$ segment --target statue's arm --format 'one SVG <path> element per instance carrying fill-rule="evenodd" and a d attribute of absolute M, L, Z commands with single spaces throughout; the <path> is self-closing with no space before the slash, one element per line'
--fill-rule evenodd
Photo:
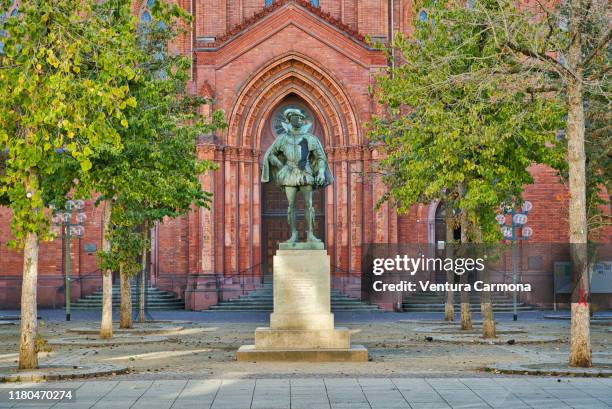
<path fill-rule="evenodd" d="M 321 144 L 319 140 L 315 137 L 314 149 L 312 151 L 313 158 L 315 162 L 314 167 L 316 169 L 318 169 L 318 176 L 324 180 L 325 178 L 325 172 L 327 165 L 327 159 L 325 153 Z"/>
<path fill-rule="evenodd" d="M 272 165 L 273 166 L 277 168 L 282 168 L 283 166 L 283 162 L 278 158 L 277 154 L 279 153 L 281 144 L 279 142 L 279 138 L 277 138 L 274 143 L 271 147 L 269 153 L 268 160 Z"/>
<path fill-rule="evenodd" d="M 261 181 L 265 183 L 269 182 L 273 176 L 276 172 L 274 168 L 278 169 L 282 168 L 283 164 L 277 155 L 279 152 L 280 143 L 279 145 L 279 138 L 276 138 L 272 145 L 268 149 L 265 154 L 262 169 Z"/>
<path fill-rule="evenodd" d="M 313 169 L 316 173 L 316 181 L 319 186 L 326 186 L 334 182 L 333 176 L 330 171 L 328 162 L 327 157 L 320 140 L 313 135 L 313 142 L 314 142 L 312 151 Z"/>

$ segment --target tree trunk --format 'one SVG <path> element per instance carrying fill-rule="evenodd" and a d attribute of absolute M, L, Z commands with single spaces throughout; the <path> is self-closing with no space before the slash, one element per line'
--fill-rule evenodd
<path fill-rule="evenodd" d="M 486 339 L 496 337 L 496 331 L 493 311 L 492 306 L 491 294 L 488 290 L 481 292 L 481 314 L 483 322 L 482 337 Z M 482 231 L 479 227 L 475 229 L 476 238 L 475 242 L 478 247 L 472 253 L 472 257 L 480 256 L 484 248 Z M 487 264 L 481 273 L 480 278 L 484 284 L 490 284 L 490 274 Z"/>
<path fill-rule="evenodd" d="M 131 291 L 130 278 L 125 270 L 121 264 L 120 266 L 120 323 L 119 328 L 124 329 L 128 329 L 133 327 L 132 318 L 132 306 Z"/>
<path fill-rule="evenodd" d="M 461 330 L 472 330 L 472 321 L 470 307 L 469 292 L 462 289 L 461 294 Z M 468 282 L 468 278 L 467 273 L 463 273 L 465 274 L 461 275 L 460 282 L 463 288 Z"/>
<path fill-rule="evenodd" d="M 37 285 L 38 263 L 39 248 L 38 235 L 29 231 L 26 235 L 23 259 L 23 272 L 21 302 L 21 325 L 20 338 L 19 361 L 19 369 L 34 369 L 38 368 L 38 358 L 36 342 L 37 334 Z"/>
<path fill-rule="evenodd" d="M 144 323 L 145 321 L 145 298 L 147 263 L 147 240 L 149 233 L 149 227 L 148 221 L 145 221 L 143 228 L 143 237 L 142 260 L 142 267 L 140 284 L 139 315 L 139 322 Z"/>
<path fill-rule="evenodd" d="M 568 148 L 569 186 L 569 234 L 570 250 L 572 262 L 573 290 L 571 304 L 571 337 L 569 362 L 570 366 L 585 367 L 592 367 L 592 354 L 590 341 L 589 284 L 587 242 L 588 237 L 586 199 L 585 142 L 585 124 L 584 109 L 582 53 L 582 38 L 584 27 L 584 5 L 582 0 L 571 0 L 568 32 L 570 41 L 567 59 L 568 66 L 575 76 L 567 76 L 567 106 L 568 114 L 566 135 Z"/>
<path fill-rule="evenodd" d="M 446 241 L 445 246 L 446 258 L 453 259 L 454 257 L 453 253 L 454 239 L 454 219 L 452 216 L 452 206 L 446 205 L 445 213 L 446 231 Z M 455 312 L 454 307 L 454 292 L 450 288 L 446 295 L 445 310 L 445 321 L 454 321 Z M 446 272 L 446 279 L 448 284 L 450 285 L 454 284 L 455 279 L 455 275 L 454 271 L 450 270 Z"/>
<path fill-rule="evenodd" d="M 100 337 L 104 339 L 112 338 L 113 333 L 112 324 L 112 272 L 110 269 L 106 269 L 103 273 L 103 281 L 102 314 L 100 330 Z M 104 209 L 103 228 L 102 251 L 109 253 L 111 250 L 110 236 L 111 232 L 112 199 L 105 201 Z"/>
<path fill-rule="evenodd" d="M 454 293 L 452 289 L 447 292 L 446 296 L 445 309 L 445 314 L 444 321 L 454 321 L 455 314 L 454 305 Z M 449 285 L 453 285 L 455 279 L 454 277 L 455 275 L 453 271 L 447 271 L 446 275 L 446 279 Z"/>
<path fill-rule="evenodd" d="M 472 330 L 472 320 L 470 308 L 470 293 L 464 290 L 463 289 L 468 282 L 468 273 L 466 272 L 460 276 L 460 283 L 462 284 L 461 299 L 461 330 Z M 461 251 L 465 252 L 469 240 L 468 235 L 468 225 L 467 212 L 465 209 L 461 209 L 460 216 L 461 238 Z M 464 192 L 463 186 L 460 190 L 462 197 Z"/>
<path fill-rule="evenodd" d="M 481 294 L 481 312 L 483 323 L 482 333 L 482 337 L 486 339 L 489 338 L 496 338 L 496 331 L 493 311 L 491 297 L 491 293 L 487 291 L 483 291 Z M 481 272 L 481 278 L 484 284 L 490 284 L 490 274 L 487 267 Z"/>

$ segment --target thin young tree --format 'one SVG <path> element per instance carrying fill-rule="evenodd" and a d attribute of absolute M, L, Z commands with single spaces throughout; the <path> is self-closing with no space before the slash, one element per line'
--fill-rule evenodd
<path fill-rule="evenodd" d="M 115 123 L 124 120 L 123 110 L 131 101 L 126 92 L 126 82 L 134 76 L 132 47 L 133 39 L 132 21 L 129 15 L 129 2 L 114 2 L 115 24 L 109 24 L 101 6 L 90 0 L 74 0 L 52 1 L 35 0 L 21 3 L 17 12 L 7 16 L 12 2 L 4 0 L 0 2 L 0 30 L 3 34 L 0 55 L 0 149 L 5 155 L 0 187 L 0 196 L 4 196 L 13 213 L 11 225 L 15 238 L 11 244 L 23 250 L 23 276 L 21 302 L 21 330 L 19 352 L 19 369 L 30 369 L 38 367 L 37 346 L 37 285 L 39 242 L 51 238 L 47 205 L 57 202 L 73 187 L 74 173 L 66 169 L 76 164 L 85 175 L 91 170 L 91 158 L 103 145 L 112 150 L 120 147 L 120 136 L 115 129 Z"/>
<path fill-rule="evenodd" d="M 106 270 L 119 270 L 121 286 L 120 328 L 132 327 L 132 307 L 130 277 L 141 272 L 140 321 L 144 321 L 144 293 L 146 257 L 150 244 L 149 227 L 164 219 L 182 216 L 193 208 L 208 206 L 212 194 L 202 189 L 199 176 L 215 167 L 212 162 L 197 159 L 197 137 L 208 135 L 225 126 L 222 111 L 215 111 L 208 119 L 199 114 L 203 105 L 213 102 L 187 92 L 191 62 L 187 56 L 170 54 L 168 47 L 178 36 L 191 17 L 178 6 L 156 2 L 153 7 L 151 21 L 142 22 L 138 28 L 137 44 L 140 52 L 139 69 L 141 75 L 129 84 L 129 94 L 137 103 L 137 108 L 126 110 L 127 127 L 118 127 L 117 132 L 122 136 L 123 148 L 121 152 L 103 152 L 94 159 L 93 189 L 115 199 L 110 217 L 114 229 L 109 237 L 111 251 L 104 254 Z"/>

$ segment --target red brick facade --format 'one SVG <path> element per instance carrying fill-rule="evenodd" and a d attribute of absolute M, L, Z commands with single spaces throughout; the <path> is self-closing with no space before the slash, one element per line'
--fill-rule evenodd
<path fill-rule="evenodd" d="M 203 187 L 215 194 L 212 209 L 196 209 L 186 217 L 154 227 L 151 273 L 153 283 L 184 298 L 188 309 L 200 310 L 216 303 L 220 295 L 224 298 L 258 286 L 265 271 L 265 250 L 271 241 L 264 237 L 263 216 L 266 204 L 259 179 L 262 154 L 270 143 L 270 113 L 288 101 L 299 101 L 314 115 L 336 182 L 324 191 L 321 209 L 323 236 L 332 261 L 333 285 L 344 292 L 357 295 L 360 287 L 360 262 L 362 243 L 433 243 L 436 204 L 417 205 L 410 214 L 398 216 L 387 204 L 376 210 L 376 202 L 384 190 L 380 180 L 362 175 L 376 159 L 376 153 L 368 148 L 365 124 L 378 109 L 369 92 L 375 77 L 387 64 L 386 56 L 368 46 L 364 36 L 385 41 L 397 29 L 409 33 L 415 13 L 410 0 L 321 0 L 319 9 L 305 0 L 281 0 L 264 9 L 264 0 L 178 0 L 179 4 L 195 16 L 191 33 L 183 36 L 174 49 L 193 56 L 192 91 L 214 99 L 214 109 L 224 109 L 229 126 L 226 131 L 201 140 L 197 150 L 200 157 L 217 161 L 219 170 L 200 177 Z M 536 184 L 526 187 L 525 198 L 533 200 L 535 207 L 530 220 L 535 232 L 533 241 L 556 242 L 565 241 L 567 229 L 566 191 L 552 171 L 540 166 L 533 166 Z M 74 241 L 72 251 L 73 276 L 77 277 L 73 289 L 75 299 L 101 285 L 95 255 L 85 253 L 85 244 L 101 244 L 100 222 L 102 210 L 87 202 L 88 220 L 85 237 Z M 17 307 L 20 293 L 21 255 L 8 249 L 10 212 L 0 208 L 0 308 Z M 63 301 L 62 283 L 63 251 L 61 239 L 42 246 L 39 285 L 40 306 L 59 306 Z M 144 5 L 134 4 L 134 13 L 141 13 Z"/>

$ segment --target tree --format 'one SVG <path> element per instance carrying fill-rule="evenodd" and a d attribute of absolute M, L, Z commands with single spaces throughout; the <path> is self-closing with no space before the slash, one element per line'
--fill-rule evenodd
<path fill-rule="evenodd" d="M 120 145 L 120 137 L 114 125 L 124 120 L 123 109 L 133 102 L 127 95 L 126 81 L 134 76 L 132 54 L 133 33 L 129 11 L 129 2 L 114 1 L 115 22 L 110 25 L 105 12 L 110 11 L 109 4 L 100 5 L 88 0 L 74 0 L 52 1 L 34 0 L 20 4 L 19 13 L 0 19 L 3 47 L 0 56 L 0 149 L 6 156 L 1 177 L 0 194 L 8 203 L 13 213 L 11 224 L 15 239 L 11 244 L 23 249 L 23 277 L 21 301 L 21 329 L 19 359 L 19 369 L 32 369 L 38 366 L 36 343 L 37 329 L 36 289 L 37 284 L 39 241 L 51 239 L 47 205 L 64 201 L 67 192 L 74 187 L 74 174 L 72 166 L 76 164 L 84 175 L 91 171 L 91 158 L 100 148 L 117 149 Z M 4 16 L 11 5 L 8 0 L 2 0 L 0 6 Z"/>
<path fill-rule="evenodd" d="M 401 56 L 400 61 L 377 80 L 379 102 L 387 107 L 387 114 L 371 121 L 371 135 L 374 141 L 380 143 L 385 155 L 378 165 L 389 190 L 383 200 L 390 199 L 396 203 L 400 211 L 407 211 L 412 204 L 440 200 L 458 209 L 461 228 L 461 244 L 497 242 L 501 237 L 494 217 L 500 206 L 520 199 L 523 186 L 534 181 L 526 168 L 533 163 L 558 163 L 560 150 L 554 148 L 556 131 L 560 127 L 563 111 L 557 100 L 538 94 L 528 94 L 524 89 L 512 87 L 511 76 L 512 62 L 499 58 L 501 51 L 496 37 L 484 22 L 489 9 L 496 7 L 493 3 L 479 3 L 479 10 L 456 5 L 450 1 L 427 1 L 422 4 L 427 12 L 427 20 L 418 22 L 412 39 L 399 34 L 394 43 Z M 486 323 L 483 327 L 483 337 L 494 336 L 493 316 L 490 301 L 482 305 Z M 462 328 L 467 329 L 471 326 L 468 295 L 462 293 Z M 460 281 L 465 282 L 467 278 L 464 273 Z"/>
<path fill-rule="evenodd" d="M 149 244 L 149 229 L 155 222 L 184 215 L 193 207 L 209 206 L 211 194 L 202 189 L 198 176 L 214 168 L 213 163 L 197 159 L 196 139 L 225 126 L 222 111 L 215 111 L 208 119 L 197 113 L 200 108 L 212 102 L 198 96 L 189 95 L 186 89 L 191 63 L 188 57 L 169 53 L 166 45 L 177 39 L 183 23 L 190 22 L 190 17 L 178 5 L 154 4 L 152 21 L 140 24 L 137 42 L 140 53 L 139 66 L 141 75 L 129 83 L 129 93 L 137 103 L 136 108 L 126 110 L 127 127 L 116 129 L 123 141 L 123 151 L 100 152 L 93 162 L 95 177 L 89 179 L 94 190 L 101 192 L 104 198 L 113 198 L 114 202 L 110 218 L 114 229 L 107 238 L 111 242 L 110 251 L 104 251 L 104 271 L 120 270 L 121 288 L 120 326 L 125 329 L 132 326 L 132 306 L 129 278 L 142 271 L 141 290 L 144 289 L 144 272 Z M 102 325 L 103 332 L 112 324 Z M 141 293 L 141 306 L 145 297 Z M 142 309 L 141 321 L 145 320 Z"/>
<path fill-rule="evenodd" d="M 612 27 L 610 3 L 602 0 L 572 0 L 549 3 L 536 2 L 528 6 L 507 0 L 496 0 L 484 20 L 486 29 L 495 37 L 500 49 L 501 57 L 512 62 L 512 73 L 515 82 L 535 93 L 544 92 L 550 98 L 560 98 L 564 100 L 567 116 L 564 127 L 567 144 L 567 171 L 569 194 L 569 238 L 573 279 L 571 337 L 569 364 L 573 366 L 588 367 L 593 364 L 590 342 L 589 304 L 589 264 L 587 246 L 589 235 L 588 215 L 597 213 L 597 202 L 603 185 L 611 183 L 599 183 L 610 171 L 610 151 L 602 143 L 609 142 L 609 122 L 601 108 L 607 109 L 609 120 L 610 80 L 610 41 L 612 37 Z M 588 166 L 586 160 L 587 140 L 597 152 L 605 151 L 605 155 L 594 155 L 594 159 Z M 536 84 L 530 88 L 524 86 L 528 84 Z M 482 8 L 479 2 L 476 9 Z"/>

